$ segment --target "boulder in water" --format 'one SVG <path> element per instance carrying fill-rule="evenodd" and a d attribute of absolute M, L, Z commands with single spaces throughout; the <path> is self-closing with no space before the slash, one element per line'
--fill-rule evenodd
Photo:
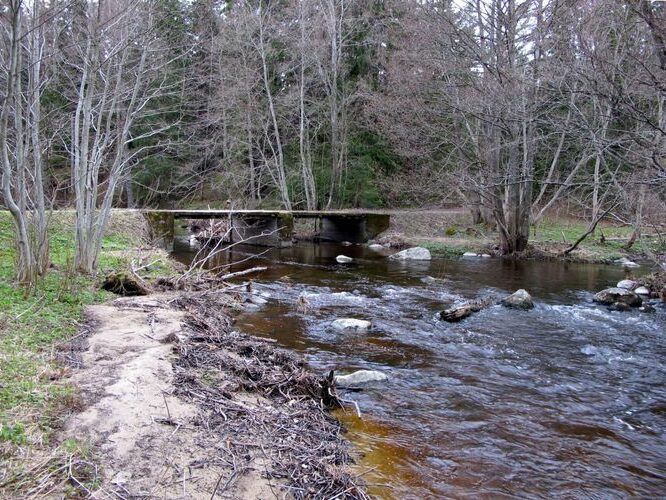
<path fill-rule="evenodd" d="M 594 295 L 593 301 L 599 303 L 607 305 L 613 305 L 616 303 L 622 303 L 632 307 L 639 307 L 642 303 L 641 297 L 635 293 L 629 290 L 623 288 L 613 287 L 601 291 Z"/>
<path fill-rule="evenodd" d="M 249 302 L 255 305 L 265 305 L 268 301 L 264 298 L 258 295 L 253 294 L 249 296 L 248 301 Z"/>
<path fill-rule="evenodd" d="M 348 246 L 351 246 L 352 244 L 351 242 L 347 241 L 343 241 L 342 240 L 341 245 L 346 247 Z"/>
<path fill-rule="evenodd" d="M 647 287 L 643 286 L 639 286 L 633 290 L 633 292 L 639 295 L 644 295 L 648 296 L 650 295 L 650 291 Z"/>
<path fill-rule="evenodd" d="M 339 263 L 346 264 L 346 263 L 350 263 L 354 260 L 352 258 L 344 255 L 339 255 L 336 257 L 336 261 Z"/>
<path fill-rule="evenodd" d="M 515 292 L 509 296 L 503 299 L 501 303 L 506 307 L 520 309 L 528 310 L 534 308 L 534 304 L 530 295 L 525 289 L 520 289 Z"/>
<path fill-rule="evenodd" d="M 622 312 L 629 311 L 632 307 L 627 304 L 622 302 L 615 302 L 609 306 L 608 309 L 610 311 L 617 311 Z"/>
<path fill-rule="evenodd" d="M 421 247 L 413 247 L 401 251 L 397 253 L 390 256 L 389 258 L 393 260 L 431 260 L 431 255 L 428 249 Z"/>
<path fill-rule="evenodd" d="M 622 288 L 628 290 L 634 290 L 638 285 L 639 284 L 635 281 L 626 279 L 617 283 L 616 287 L 618 288 Z"/>
<path fill-rule="evenodd" d="M 383 245 L 375 243 L 373 243 L 368 246 L 369 249 L 376 252 L 380 252 L 386 249 Z"/>
<path fill-rule="evenodd" d="M 371 326 L 371 322 L 366 320 L 362 320 L 353 318 L 341 318 L 332 322 L 331 326 L 337 330 L 343 331 L 344 330 L 353 330 L 364 331 L 369 330 Z"/>
<path fill-rule="evenodd" d="M 388 376 L 382 372 L 371 370 L 360 370 L 350 374 L 344 375 L 336 375 L 334 378 L 336 385 L 347 387 L 362 385 L 373 382 L 380 382 L 388 380 Z"/>

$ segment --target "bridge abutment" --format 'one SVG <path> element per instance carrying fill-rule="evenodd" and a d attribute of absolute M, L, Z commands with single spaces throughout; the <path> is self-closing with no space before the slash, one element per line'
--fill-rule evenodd
<path fill-rule="evenodd" d="M 304 211 L 234 210 L 144 210 L 143 214 L 148 222 L 151 237 L 156 244 L 169 251 L 173 249 L 175 229 L 175 219 L 219 219 L 230 218 L 232 223 L 231 242 L 236 243 L 241 241 L 254 245 L 286 247 L 291 245 L 294 231 L 294 218 L 321 219 L 320 238 L 325 241 L 363 243 L 375 237 L 389 227 L 390 215 L 385 213 L 329 211 Z"/>
<path fill-rule="evenodd" d="M 175 231 L 175 218 L 174 213 L 163 211 L 144 211 L 143 214 L 147 221 L 149 232 L 149 237 L 155 246 L 170 252 L 173 250 Z"/>
<path fill-rule="evenodd" d="M 375 237 L 382 232 L 388 229 L 390 220 L 389 214 L 355 214 L 351 215 L 321 216 L 321 225 L 320 238 L 325 241 L 341 242 L 346 241 L 353 243 L 364 243 Z"/>
<path fill-rule="evenodd" d="M 248 244 L 263 246 L 275 246 L 282 247 L 291 246 L 294 226 L 293 221 L 293 215 L 287 213 L 274 215 L 256 215 L 236 214 L 232 215 L 232 242 L 237 242 L 242 241 Z"/>

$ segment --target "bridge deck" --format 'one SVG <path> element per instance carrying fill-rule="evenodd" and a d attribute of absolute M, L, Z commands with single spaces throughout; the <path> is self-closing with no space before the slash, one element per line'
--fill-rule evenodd
<path fill-rule="evenodd" d="M 362 218 L 367 216 L 380 215 L 387 215 L 386 213 L 378 211 L 346 210 L 328 210 L 318 211 L 296 210 L 235 210 L 211 209 L 161 210 L 146 210 L 152 213 L 169 215 L 173 214 L 174 218 L 179 219 L 185 218 L 200 219 L 224 218 L 230 215 L 254 217 L 279 217 L 291 215 L 295 218 L 320 218 L 324 217 L 347 218 Z"/>

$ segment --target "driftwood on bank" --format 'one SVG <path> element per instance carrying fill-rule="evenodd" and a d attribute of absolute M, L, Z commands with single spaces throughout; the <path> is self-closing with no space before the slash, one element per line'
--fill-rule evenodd
<path fill-rule="evenodd" d="M 258 456 L 262 464 L 262 476 L 276 481 L 281 494 L 294 498 L 339 498 L 364 499 L 369 498 L 360 480 L 349 467 L 352 462 L 348 444 L 342 437 L 343 430 L 340 423 L 330 415 L 326 408 L 340 407 L 332 375 L 319 378 L 308 370 L 302 358 L 269 342 L 232 330 L 232 318 L 219 305 L 224 294 L 202 293 L 181 295 L 173 304 L 187 311 L 186 324 L 191 332 L 184 341 L 175 346 L 177 357 L 174 368 L 176 392 L 179 396 L 198 405 L 201 410 L 196 422 L 205 428 L 217 433 L 224 444 L 224 459 L 239 465 L 239 476 L 244 468 L 251 469 L 253 461 Z M 198 461 L 202 466 L 218 457 L 201 457 Z M 237 478 L 232 474 L 223 485 L 233 483 Z"/>
<path fill-rule="evenodd" d="M 248 275 L 249 274 L 253 274 L 258 272 L 262 272 L 268 269 L 266 266 L 259 266 L 251 268 L 245 270 L 229 273 L 222 275 L 217 276 L 222 280 L 228 280 L 239 277 Z"/>
<path fill-rule="evenodd" d="M 593 221 L 589 225 L 586 231 L 570 246 L 561 253 L 562 256 L 567 256 L 577 248 L 579 244 L 583 242 L 590 234 L 594 233 L 599 222 L 614 209 L 617 204 L 615 204 L 600 215 Z"/>

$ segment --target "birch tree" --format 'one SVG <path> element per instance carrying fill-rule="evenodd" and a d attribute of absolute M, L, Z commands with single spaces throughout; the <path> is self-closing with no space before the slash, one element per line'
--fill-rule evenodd
<path fill-rule="evenodd" d="M 2 190 L 4 201 L 14 221 L 16 242 L 16 276 L 19 283 L 29 285 L 46 272 L 49 262 L 46 203 L 44 188 L 41 99 L 46 82 L 42 70 L 43 62 L 49 56 L 45 52 L 45 25 L 42 16 L 43 5 L 39 0 L 35 0 L 29 5 L 20 0 L 9 0 L 2 25 L 4 32 L 2 38 L 2 66 L 4 71 L 2 105 L 0 113 L 0 150 L 2 166 Z"/>
<path fill-rule="evenodd" d="M 159 39 L 153 32 L 153 3 L 133 0 L 102 0 L 87 4 L 85 15 L 85 27 L 80 34 L 76 56 L 71 64 L 78 77 L 76 84 L 70 148 L 73 186 L 76 198 L 75 265 L 79 271 L 90 273 L 96 269 L 104 233 L 117 189 L 125 179 L 134 160 L 145 151 L 144 147 L 130 148 L 134 144 L 164 131 L 169 125 L 156 126 L 136 134 L 133 128 L 148 111 L 149 103 L 175 90 L 178 84 L 169 83 L 163 72 L 170 62 Z"/>

